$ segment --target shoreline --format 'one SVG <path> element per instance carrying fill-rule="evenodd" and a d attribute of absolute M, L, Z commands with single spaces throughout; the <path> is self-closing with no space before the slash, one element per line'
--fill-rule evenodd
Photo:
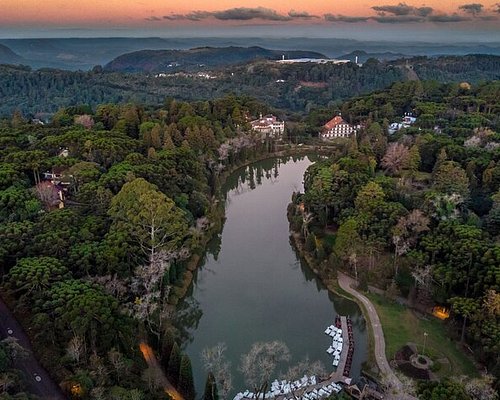
<path fill-rule="evenodd" d="M 174 286 L 172 292 L 176 293 L 168 299 L 168 303 L 175 306 L 187 296 L 190 287 L 192 283 L 196 272 L 201 265 L 208 244 L 220 230 L 225 219 L 225 207 L 220 193 L 215 194 L 215 201 L 211 203 L 211 208 L 209 214 L 215 215 L 215 220 L 211 222 L 212 226 L 203 234 L 198 247 L 199 252 L 195 252 L 188 260 L 186 266 L 186 270 L 182 279 L 182 286 Z M 229 176 L 241 169 L 245 168 L 254 163 L 270 159 L 284 157 L 301 156 L 305 157 L 314 151 L 315 146 L 308 146 L 300 147 L 296 145 L 289 148 L 283 149 L 270 153 L 261 154 L 244 161 L 240 164 L 234 165 L 221 173 L 219 177 L 219 189 L 225 184 Z M 319 150 L 328 153 L 323 149 Z"/>
<path fill-rule="evenodd" d="M 325 286 L 328 291 L 340 297 L 347 299 L 356 303 L 360 309 L 366 322 L 367 326 L 371 327 L 372 323 L 368 311 L 360 300 L 343 290 L 339 284 L 337 275 L 334 277 L 325 275 L 325 270 L 322 271 L 320 266 L 310 253 L 305 250 L 300 234 L 291 230 L 290 235 L 294 246 L 300 257 L 304 259 L 308 266 L 315 275 Z M 372 329 L 368 329 L 368 355 L 366 364 L 370 371 L 366 371 L 369 375 L 373 374 L 372 370 L 377 367 L 375 356 L 375 342 Z"/>

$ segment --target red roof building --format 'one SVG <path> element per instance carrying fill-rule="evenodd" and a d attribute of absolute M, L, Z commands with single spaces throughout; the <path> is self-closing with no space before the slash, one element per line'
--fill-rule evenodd
<path fill-rule="evenodd" d="M 351 134 L 356 134 L 356 128 L 348 123 L 339 115 L 335 117 L 326 123 L 323 127 L 323 129 L 319 136 L 323 139 L 329 139 L 341 137 L 350 137 Z"/>

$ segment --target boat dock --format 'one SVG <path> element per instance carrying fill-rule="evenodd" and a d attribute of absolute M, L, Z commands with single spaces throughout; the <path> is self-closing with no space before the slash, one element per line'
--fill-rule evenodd
<path fill-rule="evenodd" d="M 352 357 L 354 349 L 354 344 L 352 332 L 352 325 L 350 320 L 345 316 L 336 317 L 336 321 L 335 325 L 342 330 L 342 339 L 343 345 L 340 354 L 340 360 L 336 369 L 329 377 L 335 382 L 351 383 L 350 373 L 352 362 Z"/>
<path fill-rule="evenodd" d="M 339 384 L 351 385 L 351 380 L 350 375 L 354 345 L 352 325 L 350 318 L 345 316 L 337 316 L 335 320 L 335 324 L 328 326 L 324 333 L 331 337 L 332 343 L 327 352 L 332 355 L 333 359 L 332 365 L 337 369 L 328 376 L 325 376 L 318 379 L 314 376 L 305 376 L 301 379 L 293 382 L 274 380 L 269 391 L 265 393 L 255 393 L 248 391 L 238 393 L 233 400 L 253 400 L 257 399 L 288 400 L 320 400 L 329 397 L 331 394 L 340 392 L 343 387 Z"/>

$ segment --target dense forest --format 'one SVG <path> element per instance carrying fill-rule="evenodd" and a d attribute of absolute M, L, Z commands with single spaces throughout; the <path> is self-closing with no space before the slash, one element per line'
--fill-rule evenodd
<path fill-rule="evenodd" d="M 364 125 L 359 135 L 342 143 L 339 155 L 314 164 L 305 173 L 305 193 L 295 195 L 290 211 L 292 228 L 300 233 L 307 249 L 330 275 L 338 269 L 347 271 L 358 279 L 362 290 L 373 284 L 384 290 L 389 297 L 408 299 L 410 305 L 425 313 L 436 305 L 452 312 L 446 323 L 450 336 L 471 350 L 483 369 L 493 376 L 498 389 L 500 374 L 500 125 L 500 83 L 496 81 L 473 86 L 465 83 L 444 85 L 433 82 L 403 82 L 394 84 L 390 89 L 349 100 L 339 109 L 347 120 Z M 457 399 L 496 398 L 473 396 L 454 380 L 422 385 L 417 390 L 421 399 L 443 398 L 438 393 Z M 417 119 L 415 125 L 387 136 L 387 126 L 405 113 L 413 113 Z M 322 114 L 319 109 L 314 116 L 321 119 Z"/>
<path fill-rule="evenodd" d="M 433 79 L 443 82 L 458 82 L 465 81 L 476 83 L 482 80 L 497 79 L 500 68 L 500 56 L 474 56 L 426 58 L 420 57 L 414 59 L 386 62 L 370 59 L 361 66 L 351 63 L 339 65 L 325 64 L 280 64 L 273 62 L 259 62 L 211 70 L 202 67 L 199 72 L 184 73 L 181 67 L 167 70 L 160 76 L 144 74 L 133 74 L 105 72 L 99 66 L 88 72 L 76 72 L 48 69 L 32 70 L 28 67 L 0 66 L 0 95 L 3 100 L 0 106 L 0 115 L 7 116 L 18 110 L 25 114 L 44 118 L 61 108 L 84 104 L 94 107 L 99 104 L 132 102 L 161 105 L 166 97 L 189 101 L 214 99 L 228 94 L 249 95 L 274 107 L 303 114 L 318 106 L 332 105 L 349 98 L 376 90 L 383 89 L 396 82 L 412 79 Z"/>
<path fill-rule="evenodd" d="M 186 399 L 194 400 L 194 392 L 190 361 L 181 351 L 171 324 L 178 298 L 184 295 L 190 280 L 193 256 L 202 253 L 208 232 L 220 222 L 220 213 L 213 200 L 218 190 L 220 174 L 240 162 L 272 149 L 269 142 L 248 132 L 245 116 L 266 112 L 265 108 L 253 100 L 229 97 L 209 102 L 185 103 L 172 100 L 158 108 L 145 108 L 130 104 L 125 105 L 103 104 L 93 110 L 85 105 L 58 110 L 51 124 L 44 126 L 25 121 L 19 113 L 0 122 L 0 263 L 2 296 L 29 332 L 38 357 L 71 399 L 165 399 L 162 376 L 144 361 L 140 351 L 147 357 L 151 345 L 157 352 L 170 380 Z M 1 398 L 28 398 L 22 376 L 13 368 L 16 358 L 22 358 L 15 340 L 0 341 Z"/>
<path fill-rule="evenodd" d="M 228 171 L 246 161 L 274 151 L 274 142 L 250 132 L 248 119 L 270 110 L 254 98 L 227 96 L 217 100 L 190 102 L 168 99 L 160 105 L 140 106 L 134 103 L 66 106 L 58 109 L 44 126 L 18 112 L 0 121 L 0 264 L 2 296 L 29 332 L 38 357 L 72 399 L 164 399 L 163 377 L 147 361 L 147 354 L 156 353 L 166 375 L 187 400 L 195 399 L 190 360 L 179 348 L 180 333 L 172 327 L 178 300 L 184 296 L 192 275 L 193 263 L 223 216 L 216 202 L 221 178 Z M 301 233 L 306 248 L 331 275 L 341 268 L 357 277 L 363 289 L 374 283 L 395 299 L 404 298 L 424 313 L 435 304 L 452 312 L 446 323 L 451 337 L 472 349 L 479 364 L 493 377 L 484 386 L 498 385 L 500 344 L 500 116 L 500 83 L 496 81 L 474 84 L 416 80 L 391 84 L 390 88 L 320 108 L 311 107 L 311 113 L 295 122 L 308 132 L 325 123 L 336 112 L 363 128 L 355 138 L 332 144 L 337 154 L 310 166 L 305 176 L 305 193 L 295 195 L 290 211 L 291 228 Z M 22 357 L 14 340 L 0 341 L 0 372 L 5 398 L 29 399 L 26 384 L 14 366 L 16 357 Z M 56 90 L 78 90 L 79 82 L 101 76 L 120 78 L 117 74 L 59 72 L 61 81 L 51 72 L 7 68 L 28 78 L 37 76 Z M 474 399 L 460 381 L 422 382 L 417 389 L 421 398 L 436 399 L 435 393 L 447 393 L 449 398 Z M 331 66 L 321 65 L 306 71 L 295 65 L 287 69 L 286 79 L 315 81 L 334 78 Z M 388 136 L 388 126 L 406 113 L 414 113 L 417 123 Z M 369 62 L 362 68 L 352 65 L 341 66 L 345 75 L 386 68 L 378 62 Z M 213 387 L 213 377 L 208 376 L 207 387 Z M 142 76 L 129 75 L 139 83 Z M 397 66 L 390 69 L 395 73 L 403 70 Z M 251 68 L 267 68 L 264 63 Z M 37 80 L 31 82 L 34 94 Z"/>

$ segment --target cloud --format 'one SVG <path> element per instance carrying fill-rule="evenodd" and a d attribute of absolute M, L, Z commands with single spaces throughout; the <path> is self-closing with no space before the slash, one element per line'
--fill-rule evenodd
<path fill-rule="evenodd" d="M 163 15 L 163 19 L 175 21 L 173 20 L 184 20 L 199 21 L 207 18 L 211 16 L 211 12 L 201 11 L 195 11 L 185 14 L 172 14 L 164 16 Z"/>
<path fill-rule="evenodd" d="M 185 20 L 198 21 L 212 17 L 216 19 L 225 21 L 229 20 L 244 21 L 256 19 L 271 21 L 289 21 L 295 18 L 311 18 L 315 17 L 305 13 L 299 13 L 294 17 L 290 15 L 284 15 L 280 14 L 274 10 L 262 7 L 251 8 L 243 7 L 239 7 L 218 11 L 208 12 L 210 11 L 195 11 L 185 14 L 172 14 L 164 16 L 163 19 L 170 20 Z"/>
<path fill-rule="evenodd" d="M 348 16 L 329 14 L 325 14 L 323 18 L 327 21 L 334 22 L 342 22 L 353 23 L 364 22 L 368 21 L 371 17 L 353 16 Z"/>
<path fill-rule="evenodd" d="M 383 24 L 397 24 L 430 22 L 435 23 L 452 23 L 476 20 L 491 21 L 498 19 L 496 15 L 500 13 L 500 3 L 495 4 L 488 14 L 483 13 L 483 5 L 479 3 L 470 3 L 461 5 L 457 8 L 461 13 L 446 14 L 442 13 L 436 14 L 432 7 L 425 6 L 417 7 L 401 2 L 394 5 L 380 5 L 371 7 L 377 14 L 372 16 L 350 16 L 328 13 L 323 15 L 324 20 L 331 22 L 352 23 L 359 23 L 372 21 Z M 181 20 L 187 20 L 196 22 L 211 18 L 223 21 L 242 21 L 259 20 L 281 22 L 297 20 L 308 20 L 320 17 L 305 11 L 290 10 L 287 14 L 282 14 L 272 9 L 261 7 L 238 7 L 217 11 L 194 11 L 184 14 L 171 14 L 163 16 L 162 19 L 172 21 Z M 152 22 L 162 20 L 154 15 L 145 19 Z"/>
<path fill-rule="evenodd" d="M 298 11 L 292 10 L 288 12 L 288 16 L 291 18 L 298 19 L 305 19 L 320 18 L 316 15 L 312 15 L 305 11 Z"/>
<path fill-rule="evenodd" d="M 425 7 L 420 7 L 415 9 L 416 15 L 423 16 L 421 17 L 426 17 L 433 13 L 433 11 L 434 11 L 432 7 L 427 7 L 423 6 Z"/>
<path fill-rule="evenodd" d="M 279 14 L 274 10 L 266 8 L 261 7 L 253 8 L 241 7 L 220 11 L 212 12 L 211 15 L 217 19 L 222 20 L 237 20 L 244 21 L 248 20 L 257 19 L 272 21 L 288 21 L 292 19 L 291 17 Z"/>
<path fill-rule="evenodd" d="M 375 6 L 371 8 L 381 15 L 385 15 L 387 13 L 400 16 L 403 15 L 408 15 L 413 11 L 414 7 L 410 6 L 409 6 L 405 3 L 400 3 L 397 5 L 389 5 Z"/>
<path fill-rule="evenodd" d="M 424 18 L 430 16 L 435 10 L 431 7 L 426 6 L 420 7 L 415 7 L 402 2 L 396 5 L 383 5 L 370 7 L 379 15 L 373 18 L 374 20 L 381 23 L 394 23 L 417 22 L 422 22 Z"/>
<path fill-rule="evenodd" d="M 390 24 L 405 23 L 409 23 L 422 22 L 425 20 L 423 17 L 412 15 L 377 15 L 379 16 L 372 17 L 372 19 L 380 23 Z"/>
<path fill-rule="evenodd" d="M 470 4 L 465 4 L 458 7 L 458 9 L 466 13 L 471 14 L 475 16 L 480 13 L 481 13 L 483 9 L 483 5 L 479 3 L 468 3 Z"/>
<path fill-rule="evenodd" d="M 445 14 L 433 15 L 429 16 L 428 20 L 431 22 L 443 23 L 462 22 L 469 21 L 472 19 L 466 16 L 459 15 L 455 13 L 456 14 Z"/>

